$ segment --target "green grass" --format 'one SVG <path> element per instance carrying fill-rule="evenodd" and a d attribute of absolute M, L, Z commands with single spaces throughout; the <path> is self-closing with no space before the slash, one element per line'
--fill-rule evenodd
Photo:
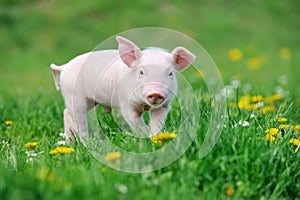
<path fill-rule="evenodd" d="M 208 1 L 176 1 L 172 3 L 168 1 L 137 1 L 132 3 L 120 1 L 46 1 L 16 0 L 0 2 L 0 47 L 1 51 L 0 76 L 0 199 L 172 199 L 300 199 L 300 173 L 299 162 L 300 150 L 296 152 L 296 146 L 290 143 L 290 139 L 299 137 L 300 133 L 293 128 L 286 130 L 280 130 L 281 137 L 273 143 L 266 141 L 266 129 L 278 127 L 280 123 L 275 120 L 281 116 L 287 118 L 290 125 L 300 124 L 299 83 L 298 71 L 300 60 L 299 38 L 300 27 L 299 4 L 295 1 L 261 1 L 255 0 L 244 2 L 236 1 L 224 2 L 220 0 Z M 63 101 L 61 95 L 55 91 L 49 67 L 50 63 L 63 64 L 73 57 L 94 48 L 98 43 L 111 36 L 127 29 L 145 26 L 157 26 L 169 28 L 186 33 L 196 40 L 207 50 L 218 66 L 226 85 L 230 85 L 232 79 L 239 79 L 242 83 L 238 91 L 234 90 L 227 100 L 229 117 L 225 121 L 226 126 L 216 145 L 206 157 L 200 159 L 200 148 L 209 123 L 212 109 L 209 94 L 203 81 L 197 82 L 193 74 L 186 74 L 199 98 L 200 119 L 197 137 L 185 153 L 177 160 L 167 167 L 150 173 L 132 174 L 111 169 L 94 158 L 84 146 L 75 143 L 71 145 L 76 152 L 63 155 L 50 155 L 50 151 L 58 146 L 57 142 L 62 139 L 58 134 L 63 131 Z M 249 94 L 267 97 L 276 93 L 280 88 L 287 92 L 282 99 L 271 103 L 277 110 L 264 114 L 260 112 L 236 108 L 236 102 L 243 96 Z M 99 108 L 98 117 L 105 134 L 114 144 L 134 152 L 139 150 L 139 141 L 131 137 L 122 135 L 111 115 L 105 115 Z M 176 101 L 166 123 L 166 130 L 176 132 L 179 106 Z M 28 163 L 25 144 L 33 141 L 39 142 L 33 151 L 41 153 Z M 235 63 L 227 57 L 231 48 L 239 48 L 244 56 Z M 257 58 L 262 62 L 258 69 L 250 69 L 247 63 L 250 58 Z M 152 144 L 151 140 L 146 140 L 143 151 L 152 151 L 162 147 Z M 282 48 L 289 48 L 292 57 L 286 60 L 282 59 L 279 53 Z M 250 127 L 235 126 L 241 119 L 250 122 Z M 231 186 L 234 190 L 232 197 L 226 196 L 226 191 Z M 288 84 L 279 83 L 278 79 L 283 76 L 287 78 Z M 13 120 L 11 127 L 4 124 L 7 120 Z M 249 118 L 254 112 L 257 118 Z M 248 90 L 250 84 L 252 89 Z"/>

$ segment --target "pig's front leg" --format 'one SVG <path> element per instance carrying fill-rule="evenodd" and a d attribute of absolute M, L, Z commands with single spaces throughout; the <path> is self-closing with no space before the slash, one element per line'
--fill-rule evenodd
<path fill-rule="evenodd" d="M 169 105 L 165 105 L 159 108 L 154 109 L 150 111 L 150 136 L 152 136 L 156 135 L 160 132 L 163 127 L 165 119 L 169 111 Z"/>
<path fill-rule="evenodd" d="M 134 132 L 138 136 L 144 137 L 148 137 L 149 133 L 149 129 L 142 119 L 142 113 L 132 108 L 129 108 L 125 106 L 122 109 L 121 107 L 121 112 L 124 118 Z"/>

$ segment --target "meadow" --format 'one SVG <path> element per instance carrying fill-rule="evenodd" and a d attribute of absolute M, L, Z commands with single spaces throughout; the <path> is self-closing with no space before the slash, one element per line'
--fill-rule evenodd
<path fill-rule="evenodd" d="M 0 2 L 0 45 L 1 49 L 0 78 L 0 199 L 182 199 L 300 199 L 300 93 L 299 62 L 300 24 L 299 3 L 295 1 L 224 1 L 219 0 L 207 1 L 131 1 L 84 1 L 74 0 L 58 1 L 13 0 Z M 212 111 L 215 106 L 201 74 L 189 70 L 184 74 L 194 88 L 199 106 L 200 120 L 196 138 L 182 156 L 167 167 L 147 173 L 126 173 L 106 166 L 93 156 L 90 151 L 78 142 L 64 144 L 63 126 L 63 116 L 64 104 L 61 95 L 55 89 L 50 68 L 51 63 L 63 64 L 75 56 L 91 50 L 102 41 L 120 32 L 133 28 L 150 26 L 170 28 L 188 35 L 204 47 L 216 64 L 222 76 L 226 90 L 226 112 L 221 135 L 217 143 L 207 156 L 201 157 L 200 148 L 209 125 Z M 140 143 L 134 138 L 122 134 L 111 115 L 105 115 L 101 109 L 97 110 L 99 121 L 104 133 L 115 145 L 134 152 Z M 179 104 L 175 101 L 167 120 L 165 130 L 176 134 Z M 143 151 L 153 151 L 171 143 L 176 139 L 170 139 L 164 143 L 155 143 L 146 138 Z M 107 154 L 106 161 L 114 164 L 122 161 L 122 153 Z"/>

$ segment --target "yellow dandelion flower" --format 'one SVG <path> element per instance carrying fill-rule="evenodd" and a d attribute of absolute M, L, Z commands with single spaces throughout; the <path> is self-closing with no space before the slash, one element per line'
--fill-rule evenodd
<path fill-rule="evenodd" d="M 258 69 L 261 65 L 262 63 L 260 59 L 258 58 L 251 58 L 247 60 L 247 64 L 249 68 L 254 70 Z"/>
<path fill-rule="evenodd" d="M 279 123 L 287 122 L 288 120 L 286 118 L 282 117 L 281 116 L 278 120 Z"/>
<path fill-rule="evenodd" d="M 251 107 L 252 110 L 258 110 L 258 108 L 261 108 L 257 105 L 259 104 L 252 104 Z"/>
<path fill-rule="evenodd" d="M 164 133 L 162 132 L 154 136 L 151 137 L 153 138 L 151 138 L 154 143 L 156 144 L 160 144 L 164 141 L 175 138 L 176 136 L 176 134 L 174 133 Z"/>
<path fill-rule="evenodd" d="M 109 152 L 107 155 L 106 153 L 105 160 L 112 162 L 113 162 L 120 158 L 121 157 L 121 153 L 119 152 Z"/>
<path fill-rule="evenodd" d="M 29 149 L 34 148 L 37 146 L 37 142 L 29 142 L 25 144 L 25 147 Z"/>
<path fill-rule="evenodd" d="M 287 48 L 282 48 L 279 53 L 281 58 L 285 60 L 290 60 L 291 58 L 291 53 L 289 49 Z"/>
<path fill-rule="evenodd" d="M 283 129 L 289 129 L 290 125 L 286 124 L 280 124 L 280 128 Z"/>
<path fill-rule="evenodd" d="M 273 106 L 266 106 L 262 108 L 262 112 L 263 114 L 267 114 L 267 113 L 276 111 L 276 108 Z"/>
<path fill-rule="evenodd" d="M 229 59 L 233 61 L 239 61 L 242 57 L 243 55 L 240 49 L 236 48 L 232 48 L 229 52 L 228 55 Z"/>
<path fill-rule="evenodd" d="M 5 121 L 5 125 L 7 126 L 11 126 L 13 123 L 14 122 L 10 120 L 6 120 L 8 121 Z"/>
<path fill-rule="evenodd" d="M 300 140 L 298 139 L 291 139 L 290 142 L 291 143 L 296 146 L 299 146 L 300 144 Z"/>
<path fill-rule="evenodd" d="M 259 95 L 255 95 L 257 96 L 252 96 L 251 99 L 252 103 L 253 101 L 254 103 L 263 101 L 263 97 Z"/>
<path fill-rule="evenodd" d="M 271 128 L 267 130 L 264 132 L 271 134 L 273 136 L 279 132 L 279 129 L 275 128 Z"/>
<path fill-rule="evenodd" d="M 64 154 L 68 153 L 75 152 L 74 148 L 67 147 L 65 146 L 62 146 L 58 147 L 50 151 L 50 154 Z"/>
<path fill-rule="evenodd" d="M 247 96 L 243 96 L 239 99 L 238 106 L 241 110 L 242 109 L 251 110 L 252 108 L 251 104 L 250 103 L 250 97 L 248 94 Z"/>
<path fill-rule="evenodd" d="M 174 133 L 169 133 L 169 138 L 171 139 L 176 138 L 176 134 Z"/>
<path fill-rule="evenodd" d="M 276 136 L 278 139 L 281 137 L 279 130 L 280 129 L 275 128 L 271 128 L 265 131 L 267 134 L 265 139 L 267 140 L 265 141 L 269 141 L 272 142 L 276 140 Z"/>
<path fill-rule="evenodd" d="M 272 142 L 276 140 L 276 138 L 270 134 L 267 134 L 265 140 L 268 141 Z"/>
<path fill-rule="evenodd" d="M 264 102 L 265 101 L 267 103 L 272 103 L 272 102 L 281 100 L 283 97 L 281 94 L 277 94 L 273 95 L 269 97 L 265 98 Z"/>
<path fill-rule="evenodd" d="M 300 125 L 295 125 L 294 127 L 296 131 L 300 132 Z"/>
<path fill-rule="evenodd" d="M 234 192 L 234 188 L 230 186 L 231 187 L 227 187 L 226 190 L 226 195 L 229 197 L 233 196 Z"/>

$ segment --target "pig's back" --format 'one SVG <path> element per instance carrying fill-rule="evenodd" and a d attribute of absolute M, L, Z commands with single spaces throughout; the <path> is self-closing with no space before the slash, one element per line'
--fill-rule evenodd
<path fill-rule="evenodd" d="M 112 95 L 122 75 L 126 74 L 130 69 L 124 64 L 119 55 L 119 50 L 105 50 L 103 51 L 98 51 L 92 52 L 86 57 L 86 61 L 83 65 L 82 71 L 84 75 L 84 80 L 86 87 L 87 93 L 87 97 L 102 105 L 107 107 L 111 107 Z"/>

